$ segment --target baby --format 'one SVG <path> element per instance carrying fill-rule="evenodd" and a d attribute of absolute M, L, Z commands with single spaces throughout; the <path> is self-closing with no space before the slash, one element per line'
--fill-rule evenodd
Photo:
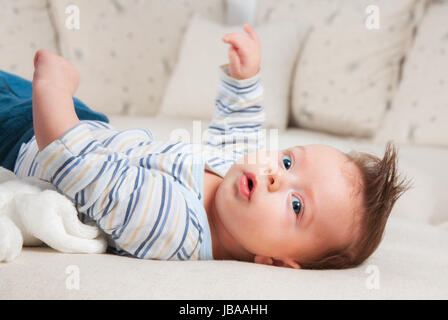
<path fill-rule="evenodd" d="M 383 159 L 368 154 L 352 152 L 347 154 L 326 145 L 295 146 L 282 151 L 261 151 L 259 139 L 264 117 L 262 102 L 263 91 L 260 81 L 260 40 L 250 25 L 244 25 L 245 33 L 224 34 L 222 40 L 229 45 L 229 64 L 220 67 L 221 79 L 215 106 L 216 110 L 200 155 L 194 151 L 193 144 L 179 141 L 157 141 L 147 129 L 117 130 L 104 121 L 80 119 L 75 111 L 73 97 L 79 83 L 78 71 L 67 60 L 46 50 L 38 50 L 34 59 L 35 70 L 32 85 L 32 105 L 34 136 L 27 142 L 22 144 L 13 171 L 19 176 L 34 176 L 52 183 L 59 191 L 73 201 L 82 218 L 94 221 L 107 235 L 111 252 L 146 259 L 182 260 L 228 259 L 295 268 L 346 268 L 358 265 L 371 255 L 380 243 L 387 219 L 395 202 L 408 186 L 397 176 L 396 151 L 392 144 L 388 144 Z"/>

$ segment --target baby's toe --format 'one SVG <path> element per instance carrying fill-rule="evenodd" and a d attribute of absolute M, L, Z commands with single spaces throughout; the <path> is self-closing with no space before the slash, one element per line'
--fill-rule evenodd
<path fill-rule="evenodd" d="M 47 60 L 54 58 L 55 54 L 48 50 L 44 49 L 38 49 L 40 50 L 36 51 L 34 58 L 34 67 L 37 68 L 37 66 L 41 63 L 45 63 L 49 61 Z"/>
<path fill-rule="evenodd" d="M 37 87 L 41 84 L 48 85 L 53 89 L 60 88 L 67 90 L 69 94 L 73 95 L 79 84 L 80 79 L 78 71 L 69 61 L 58 55 L 48 50 L 40 49 L 35 53 L 34 61 L 35 71 L 33 77 L 33 88 Z"/>

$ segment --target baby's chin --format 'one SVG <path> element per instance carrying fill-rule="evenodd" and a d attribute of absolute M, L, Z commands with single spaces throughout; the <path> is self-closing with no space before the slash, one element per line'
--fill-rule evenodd
<path fill-rule="evenodd" d="M 228 232 L 233 233 L 231 230 L 233 230 L 235 226 L 239 224 L 240 219 L 242 219 L 247 208 L 244 202 L 239 198 L 240 196 L 235 181 L 238 181 L 237 177 L 228 171 L 228 172 L 221 183 L 218 188 L 214 199 L 215 203 L 216 213 Z"/>
<path fill-rule="evenodd" d="M 225 201 L 231 201 L 232 204 L 234 200 L 238 195 L 237 192 L 236 183 L 238 175 L 238 171 L 233 169 L 236 169 L 232 167 L 228 171 L 224 177 L 223 180 L 219 186 L 217 192 L 217 196 L 221 199 L 225 199 Z"/>
<path fill-rule="evenodd" d="M 219 186 L 216 193 L 215 200 L 215 205 L 219 211 L 230 211 L 237 208 L 236 207 L 239 201 L 238 196 L 238 190 L 237 185 L 239 174 L 238 168 L 233 165 L 227 172 Z"/>

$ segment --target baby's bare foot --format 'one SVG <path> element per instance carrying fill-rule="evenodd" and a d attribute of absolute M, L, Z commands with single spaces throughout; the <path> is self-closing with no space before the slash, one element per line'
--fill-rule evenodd
<path fill-rule="evenodd" d="M 40 49 L 36 53 L 34 59 L 34 65 L 35 69 L 33 79 L 33 88 L 42 87 L 51 87 L 55 89 L 61 89 L 73 96 L 79 84 L 80 79 L 77 69 L 68 61 L 62 57 L 47 50 Z"/>

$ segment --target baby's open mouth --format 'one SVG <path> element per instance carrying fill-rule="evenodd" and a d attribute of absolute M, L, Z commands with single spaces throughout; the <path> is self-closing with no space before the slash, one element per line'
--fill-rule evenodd
<path fill-rule="evenodd" d="M 245 173 L 240 177 L 239 182 L 239 189 L 242 196 L 249 200 L 250 200 L 251 197 L 256 187 L 256 180 L 254 175 L 250 173 Z"/>
<path fill-rule="evenodd" d="M 250 191 L 252 191 L 253 186 L 253 182 L 249 177 L 248 180 L 248 186 Z"/>

